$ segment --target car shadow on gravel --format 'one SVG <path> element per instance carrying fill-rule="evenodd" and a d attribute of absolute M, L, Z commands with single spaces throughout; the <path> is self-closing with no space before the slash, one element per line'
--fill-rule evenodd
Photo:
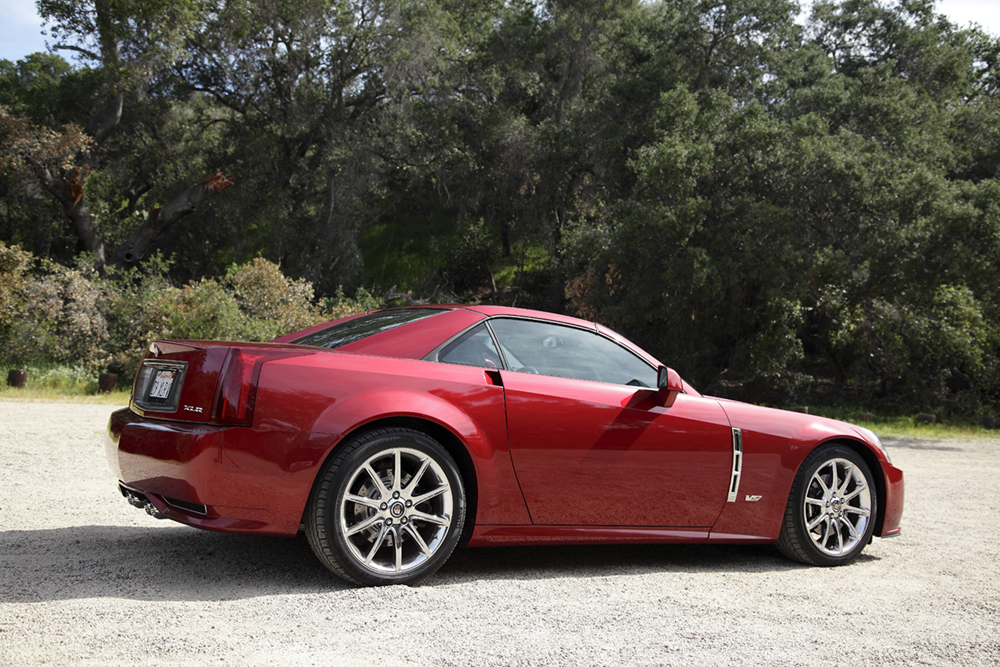
<path fill-rule="evenodd" d="M 741 573 L 768 572 L 798 569 L 806 566 L 790 561 L 769 545 L 713 545 L 643 544 L 639 545 L 598 545 L 468 548 L 457 551 L 434 577 L 434 582 L 456 583 L 471 580 L 510 579 L 524 580 L 553 578 L 635 575 L 671 572 L 737 572 Z"/>
<path fill-rule="evenodd" d="M 114 597 L 148 600 L 233 600 L 259 596 L 330 591 L 348 587 L 317 561 L 304 537 L 289 538 L 205 532 L 178 525 L 164 525 L 153 528 L 92 525 L 33 531 L 7 531 L 0 533 L 0 602 L 30 602 L 97 597 Z"/>
<path fill-rule="evenodd" d="M 0 532 L 0 602 L 28 602 L 107 597 L 153 601 L 225 601 L 273 595 L 327 593 L 353 588 L 322 567 L 303 536 L 287 538 L 204 532 L 181 526 L 129 527 L 92 525 L 43 530 Z M 731 572 L 743 574 L 797 569 L 805 566 L 787 560 L 769 545 L 599 545 L 468 548 L 457 550 L 441 570 L 424 585 L 431 586 L 489 580 L 525 580 L 632 575 L 671 572 Z"/>

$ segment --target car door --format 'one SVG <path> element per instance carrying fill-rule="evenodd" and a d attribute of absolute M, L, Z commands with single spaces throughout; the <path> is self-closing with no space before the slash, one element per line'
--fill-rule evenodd
<path fill-rule="evenodd" d="M 615 341 L 592 330 L 528 319 L 496 318 L 489 322 L 503 354 L 506 369 L 501 372 L 505 393 L 510 450 L 515 469 L 533 523 L 542 525 L 711 527 L 725 503 L 732 472 L 732 431 L 723 410 L 716 401 L 682 394 L 667 408 L 656 388 L 656 369 Z"/>

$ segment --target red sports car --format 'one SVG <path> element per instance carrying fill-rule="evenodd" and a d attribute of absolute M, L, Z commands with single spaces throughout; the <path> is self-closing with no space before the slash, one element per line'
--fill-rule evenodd
<path fill-rule="evenodd" d="M 558 315 L 497 306 L 431 306 L 388 309 L 327 323 L 265 343 L 154 341 L 135 378 L 130 407 L 114 412 L 109 423 L 108 457 L 126 499 L 152 514 L 204 529 L 292 536 L 302 529 L 319 559 L 336 574 L 358 584 L 416 583 L 437 571 L 459 543 L 477 545 L 573 543 L 774 543 L 790 558 L 819 566 L 842 565 L 853 561 L 872 538 L 899 535 L 904 493 L 903 476 L 872 431 L 842 422 L 703 396 L 657 360 L 602 325 Z"/>

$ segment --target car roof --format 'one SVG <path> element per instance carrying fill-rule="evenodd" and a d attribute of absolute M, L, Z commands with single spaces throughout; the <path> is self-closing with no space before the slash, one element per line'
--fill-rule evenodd
<path fill-rule="evenodd" d="M 488 317 L 506 316 L 539 319 L 596 330 L 597 328 L 595 323 L 569 316 L 548 312 L 514 307 L 487 305 L 478 305 L 474 306 L 464 306 L 464 308 L 480 313 Z"/>
<path fill-rule="evenodd" d="M 404 306 L 372 312 L 425 309 L 441 311 L 435 314 L 411 321 L 388 330 L 376 333 L 338 347 L 339 351 L 402 358 L 421 359 L 447 340 L 483 320 L 492 317 L 508 317 L 538 319 L 598 331 L 597 324 L 569 316 L 541 311 L 508 306 L 445 304 Z M 336 323 L 346 322 L 364 315 L 360 314 L 315 326 L 277 338 L 274 342 L 291 343 L 308 334 L 322 330 Z"/>

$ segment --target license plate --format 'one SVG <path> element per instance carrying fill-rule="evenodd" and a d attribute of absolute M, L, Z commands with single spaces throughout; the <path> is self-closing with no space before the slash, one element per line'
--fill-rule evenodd
<path fill-rule="evenodd" d="M 159 370 L 156 375 L 149 394 L 149 398 L 165 399 L 169 396 L 173 381 L 177 371 L 165 370 Z"/>

